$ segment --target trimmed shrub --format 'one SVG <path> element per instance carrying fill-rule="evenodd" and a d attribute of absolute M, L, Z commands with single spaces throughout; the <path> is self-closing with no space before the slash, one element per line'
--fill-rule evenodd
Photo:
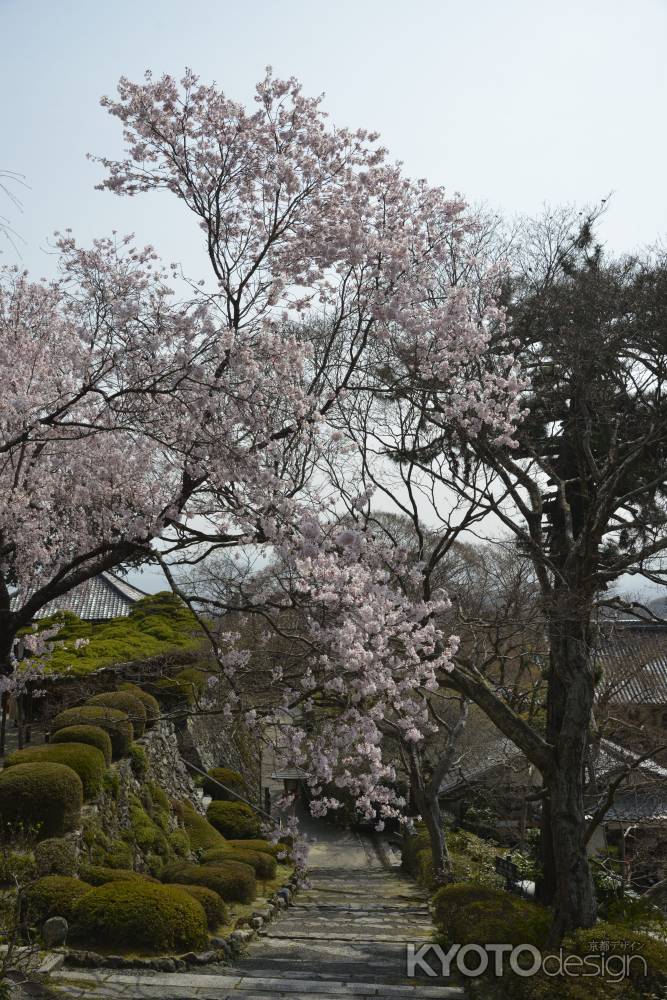
<path fill-rule="evenodd" d="M 126 714 L 120 710 L 99 706 L 85 705 L 77 708 L 66 709 L 57 715 L 52 722 L 52 730 L 57 731 L 72 725 L 91 725 L 100 727 L 108 733 L 111 741 L 113 759 L 127 755 L 133 738 L 133 728 Z"/>
<path fill-rule="evenodd" d="M 578 930 L 563 940 L 562 944 L 564 951 L 581 957 L 600 952 L 600 942 L 622 942 L 622 948 L 611 946 L 611 950 L 617 954 L 625 950 L 630 955 L 642 956 L 646 963 L 647 973 L 644 977 L 644 963 L 640 960 L 628 963 L 628 977 L 622 981 L 625 986 L 635 986 L 638 997 L 660 996 L 667 986 L 667 943 L 648 933 L 635 930 L 626 923 L 599 922 L 592 928 Z"/>
<path fill-rule="evenodd" d="M 144 809 L 140 800 L 133 794 L 130 798 L 129 812 L 132 834 L 137 845 L 145 853 L 159 855 L 161 859 L 159 866 L 169 857 L 169 844 L 165 833 L 153 820 Z"/>
<path fill-rule="evenodd" d="M 7 768 L 0 772 L 0 826 L 35 831 L 40 838 L 58 836 L 74 828 L 79 818 L 83 799 L 83 786 L 78 774 L 68 766 L 48 761 L 26 763 Z"/>
<path fill-rule="evenodd" d="M 124 682 L 117 687 L 119 691 L 130 693 L 143 704 L 146 714 L 146 728 L 150 728 L 160 717 L 160 707 L 157 699 L 137 685 L 130 682 Z"/>
<path fill-rule="evenodd" d="M 102 867 L 114 869 L 132 870 L 135 856 L 135 852 L 133 846 L 129 843 L 123 840 L 114 840 L 109 843 L 109 847 L 102 855 L 101 859 L 102 863 Z"/>
<path fill-rule="evenodd" d="M 236 839 L 230 838 L 225 841 L 225 847 L 239 847 L 245 850 L 252 850 L 270 854 L 280 862 L 284 862 L 289 859 L 291 851 L 290 845 L 284 842 L 279 842 L 275 844 L 263 839 Z"/>
<path fill-rule="evenodd" d="M 204 886 L 218 893 L 225 902 L 250 902 L 255 898 L 256 888 L 255 873 L 249 865 L 234 861 L 225 861 L 217 865 L 197 865 L 184 862 L 178 862 L 167 865 L 161 872 L 161 880 L 166 883 L 181 883 Z"/>
<path fill-rule="evenodd" d="M 41 923 L 53 916 L 61 916 L 71 922 L 76 903 L 91 891 L 92 887 L 81 880 L 70 877 L 57 875 L 50 875 L 40 879 L 28 888 L 26 895 L 29 919 L 34 923 Z"/>
<path fill-rule="evenodd" d="M 87 744 L 71 743 L 56 743 L 32 747 L 11 753 L 5 760 L 5 768 L 10 768 L 20 764 L 40 763 L 45 761 L 68 766 L 78 775 L 82 782 L 84 799 L 89 800 L 95 798 L 101 790 L 106 766 L 104 756 L 101 750 Z"/>
<path fill-rule="evenodd" d="M 222 846 L 224 842 L 222 835 L 202 816 L 187 802 L 175 803 L 174 810 L 181 821 L 189 838 L 192 850 L 196 852 Z"/>
<path fill-rule="evenodd" d="M 259 817 L 255 811 L 245 803 L 237 802 L 216 801 L 211 803 L 207 810 L 207 819 L 225 838 L 246 839 L 257 838 L 259 834 L 261 825 Z"/>
<path fill-rule="evenodd" d="M 236 793 L 247 797 L 247 790 L 245 782 L 241 774 L 229 768 L 220 767 L 208 770 L 208 776 L 203 779 L 203 792 L 216 801 L 233 801 L 237 799 Z M 217 781 L 226 786 L 226 788 L 221 788 Z"/>
<path fill-rule="evenodd" d="M 210 674 L 210 669 L 193 666 L 182 670 L 175 675 L 174 679 L 188 694 L 189 699 L 201 698 L 206 693 L 207 687 L 207 681 Z"/>
<path fill-rule="evenodd" d="M 276 877 L 277 862 L 275 858 L 270 854 L 254 850 L 247 850 L 240 847 L 227 847 L 223 848 L 210 850 L 204 853 L 202 860 L 204 864 L 216 864 L 226 860 L 238 861 L 250 865 L 254 870 L 258 879 L 265 880 L 270 880 Z"/>
<path fill-rule="evenodd" d="M 202 885 L 191 885 L 175 883 L 171 883 L 172 888 L 180 889 L 186 892 L 199 902 L 205 911 L 209 930 L 214 931 L 229 919 L 227 909 L 224 902 L 218 893 Z"/>
<path fill-rule="evenodd" d="M 181 829 L 177 829 L 168 834 L 168 841 L 173 852 L 178 858 L 189 859 L 191 852 L 191 848 L 190 839 L 185 831 Z"/>
<path fill-rule="evenodd" d="M 9 883 L 13 890 L 17 884 L 22 885 L 34 879 L 37 872 L 37 867 L 32 854 L 15 851 L 1 850 L 0 855 L 0 884 Z"/>
<path fill-rule="evenodd" d="M 149 882 L 156 883 L 158 880 L 147 874 L 136 872 L 131 870 L 108 868 L 103 866 L 89 865 L 83 865 L 80 870 L 81 878 L 92 886 L 101 886 L 113 882 L 127 881 L 138 882 Z"/>
<path fill-rule="evenodd" d="M 107 732 L 99 726 L 87 725 L 73 725 L 59 730 L 51 736 L 49 745 L 61 743 L 78 743 L 93 746 L 102 751 L 107 766 L 111 764 L 112 750 L 111 741 Z"/>
<path fill-rule="evenodd" d="M 146 753 L 143 747 L 133 742 L 129 753 L 132 770 L 136 778 L 140 781 L 145 777 L 148 767 L 148 761 Z"/>
<path fill-rule="evenodd" d="M 88 699 L 87 704 L 118 710 L 125 713 L 132 724 L 135 739 L 141 737 L 145 730 L 147 713 L 142 701 L 132 693 L 125 691 L 117 691 L 115 692 L 107 692 L 96 695 Z"/>
<path fill-rule="evenodd" d="M 74 936 L 105 947 L 157 953 L 203 948 L 207 940 L 206 914 L 201 904 L 185 891 L 146 881 L 125 881 L 104 885 L 89 892 L 79 902 L 74 911 Z"/>
<path fill-rule="evenodd" d="M 516 945 L 527 943 L 539 948 L 544 945 L 550 922 L 550 913 L 545 908 L 502 890 L 471 883 L 454 883 L 443 887 L 434 896 L 432 902 L 434 920 L 444 941 L 450 944 L 477 944 L 484 945 L 489 942 L 501 941 Z"/>
<path fill-rule="evenodd" d="M 34 851 L 37 870 L 40 876 L 55 875 L 74 876 L 77 865 L 77 852 L 72 842 L 63 838 L 49 838 L 37 844 Z"/>

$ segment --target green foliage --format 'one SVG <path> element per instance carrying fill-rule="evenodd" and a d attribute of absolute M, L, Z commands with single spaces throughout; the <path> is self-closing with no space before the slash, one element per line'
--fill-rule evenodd
<path fill-rule="evenodd" d="M 131 881 L 134 882 L 149 882 L 156 883 L 158 880 L 147 874 L 128 870 L 108 868 L 103 866 L 91 865 L 82 865 L 80 869 L 81 878 L 92 886 L 101 886 L 111 882 Z"/>
<path fill-rule="evenodd" d="M 40 876 L 55 875 L 74 876 L 77 868 L 77 852 L 72 842 L 64 838 L 49 838 L 37 844 L 34 851 L 37 870 Z"/>
<path fill-rule="evenodd" d="M 616 925 L 621 924 L 635 931 L 652 932 L 667 939 L 667 916 L 654 904 L 649 899 L 626 897 L 622 899 L 615 899 L 606 906 L 605 920 Z"/>
<path fill-rule="evenodd" d="M 134 738 L 138 739 L 144 734 L 146 723 L 146 709 L 142 701 L 131 693 L 126 691 L 117 691 L 98 694 L 88 699 L 87 704 L 114 709 L 124 712 L 132 724 Z"/>
<path fill-rule="evenodd" d="M 615 954 L 624 949 L 630 953 L 642 956 L 646 962 L 648 973 L 645 977 L 642 961 L 631 962 L 628 969 L 630 982 L 625 981 L 626 985 L 631 985 L 637 992 L 628 996 L 647 997 L 650 991 L 657 993 L 667 987 L 667 941 L 655 939 L 652 934 L 635 930 L 623 923 L 600 922 L 591 928 L 578 930 L 564 939 L 562 945 L 565 951 L 572 954 L 583 956 L 599 951 L 599 941 L 623 942 L 623 948 L 612 947 Z"/>
<path fill-rule="evenodd" d="M 225 847 L 239 847 L 245 850 L 259 851 L 263 853 L 269 853 L 274 857 L 281 860 L 289 858 L 291 851 L 290 845 L 283 842 L 279 842 L 275 844 L 263 839 L 236 839 L 230 838 L 225 841 Z"/>
<path fill-rule="evenodd" d="M 229 919 L 228 912 L 224 902 L 218 893 L 202 885 L 192 885 L 172 883 L 172 887 L 186 892 L 199 902 L 205 911 L 209 930 L 214 931 Z"/>
<path fill-rule="evenodd" d="M 470 881 L 498 888 L 500 881 L 494 869 L 495 859 L 506 853 L 499 846 L 482 838 L 467 830 L 446 831 L 447 843 L 451 862 L 454 881 Z M 425 825 L 420 823 L 416 826 L 414 834 L 404 836 L 402 846 L 402 867 L 422 885 L 427 888 L 434 888 L 429 834 Z"/>
<path fill-rule="evenodd" d="M 454 883 L 437 890 L 432 901 L 433 915 L 440 935 L 446 944 L 477 944 L 484 945 L 490 942 L 510 943 L 514 945 L 531 944 L 539 948 L 544 945 L 550 922 L 550 911 L 533 903 L 500 889 L 473 883 Z"/>
<path fill-rule="evenodd" d="M 182 670 L 175 675 L 174 680 L 185 690 L 189 692 L 189 698 L 195 700 L 203 697 L 207 689 L 207 680 L 211 673 L 210 669 L 206 666 L 191 666 Z"/>
<path fill-rule="evenodd" d="M 53 916 L 61 916 L 71 922 L 76 903 L 91 891 L 91 886 L 81 880 L 70 877 L 58 875 L 51 875 L 41 878 L 29 887 L 26 893 L 29 919 L 34 923 L 40 923 Z"/>
<path fill-rule="evenodd" d="M 135 852 L 133 846 L 128 842 L 121 840 L 114 840 L 109 842 L 108 849 L 101 853 L 100 861 L 103 867 L 117 869 L 131 870 L 133 866 L 135 857 Z"/>
<path fill-rule="evenodd" d="M 160 718 L 160 707 L 158 701 L 150 694 L 137 685 L 130 682 L 126 682 L 118 685 L 118 690 L 128 692 L 142 702 L 146 713 L 146 727 L 149 728 Z"/>
<path fill-rule="evenodd" d="M 172 851 L 178 858 L 187 859 L 190 857 L 191 849 L 190 839 L 185 831 L 181 829 L 177 829 L 168 834 L 168 840 Z"/>
<path fill-rule="evenodd" d="M 118 710 L 99 706 L 86 705 L 76 708 L 66 709 L 58 714 L 52 721 L 52 731 L 58 731 L 71 725 L 91 725 L 99 727 L 106 731 L 110 738 L 112 746 L 112 757 L 117 758 L 127 755 L 133 736 L 133 729 L 125 713 Z"/>
<path fill-rule="evenodd" d="M 224 839 L 218 831 L 187 802 L 182 802 L 175 805 L 175 811 L 182 823 L 189 838 L 192 850 L 198 852 L 224 845 Z"/>
<path fill-rule="evenodd" d="M 168 841 L 164 831 L 159 827 L 144 809 L 141 802 L 136 796 L 131 795 L 129 807 L 130 822 L 133 839 L 142 852 L 146 854 L 156 854 L 165 861 L 170 854 Z"/>
<path fill-rule="evenodd" d="M 136 778 L 140 781 L 144 778 L 148 768 L 148 760 L 144 748 L 133 742 L 130 748 L 130 760 L 133 773 Z"/>
<path fill-rule="evenodd" d="M 256 888 L 255 873 L 249 865 L 233 861 L 225 861 L 216 866 L 190 864 L 186 862 L 175 862 L 166 866 L 161 873 L 162 881 L 168 883 L 181 883 L 206 886 L 216 892 L 227 902 L 250 902 L 255 898 Z"/>
<path fill-rule="evenodd" d="M 203 781 L 203 787 L 204 793 L 216 801 L 228 801 L 236 799 L 235 792 L 247 798 L 247 787 L 241 774 L 234 770 L 223 767 L 208 770 L 208 775 Z M 222 789 L 218 782 L 227 787 Z"/>
<path fill-rule="evenodd" d="M 255 850 L 238 847 L 227 846 L 223 848 L 213 849 L 205 852 L 202 858 L 203 864 L 216 864 L 228 860 L 235 860 L 250 865 L 254 870 L 258 879 L 269 880 L 275 878 L 277 866 L 277 860 L 270 854 Z"/>
<path fill-rule="evenodd" d="M 0 827 L 6 829 L 34 831 L 40 838 L 58 836 L 74 828 L 79 820 L 83 798 L 83 788 L 80 777 L 68 766 L 48 761 L 37 763 L 24 763 L 3 770 L 0 774 Z"/>
<path fill-rule="evenodd" d="M 185 891 L 150 882 L 127 881 L 107 884 L 93 890 L 81 899 L 74 913 L 74 936 L 107 948 L 138 950 L 149 953 L 160 953 L 202 948 L 207 941 L 206 926 L 206 914 L 201 904 Z"/>
<path fill-rule="evenodd" d="M 53 733 L 50 739 L 50 744 L 65 743 L 74 743 L 87 744 L 95 747 L 103 753 L 107 767 L 111 763 L 112 747 L 109 735 L 102 727 L 90 725 L 68 726 Z"/>
<path fill-rule="evenodd" d="M 105 773 L 103 783 L 104 790 L 113 800 L 118 800 L 120 793 L 120 777 L 118 772 L 109 768 Z"/>
<path fill-rule="evenodd" d="M 250 806 L 241 802 L 216 801 L 211 803 L 207 810 L 207 819 L 226 838 L 244 839 L 257 838 L 260 832 L 261 823 L 258 815 Z"/>
<path fill-rule="evenodd" d="M 17 884 L 21 886 L 32 880 L 37 872 L 35 860 L 32 854 L 6 849 L 0 852 L 0 884 L 9 884 L 12 888 Z"/>
<path fill-rule="evenodd" d="M 48 762 L 64 765 L 72 769 L 80 777 L 83 788 L 84 800 L 95 799 L 101 790 L 106 764 L 102 751 L 88 744 L 72 743 L 56 743 L 36 746 L 14 752 L 5 759 L 5 768 L 11 768 L 18 765 Z"/>
<path fill-rule="evenodd" d="M 171 593 L 163 592 L 142 599 L 134 605 L 129 615 L 98 623 L 83 621 L 68 613 L 62 613 L 40 622 L 40 630 L 56 624 L 62 625 L 56 639 L 58 643 L 49 661 L 48 670 L 60 673 L 68 670 L 77 675 L 84 675 L 106 666 L 197 649 L 201 641 L 198 635 L 199 628 L 195 617 L 181 601 Z M 73 648 L 74 639 L 87 638 L 88 644 L 78 649 Z"/>

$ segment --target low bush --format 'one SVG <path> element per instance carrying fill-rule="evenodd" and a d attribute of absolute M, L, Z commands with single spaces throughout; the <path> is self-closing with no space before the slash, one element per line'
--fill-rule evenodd
<path fill-rule="evenodd" d="M 5 768 L 11 768 L 18 765 L 35 763 L 48 762 L 65 765 L 73 770 L 82 781 L 84 800 L 95 799 L 101 791 L 106 764 L 102 751 L 88 744 L 72 743 L 55 743 L 32 747 L 13 752 L 5 760 Z"/>
<path fill-rule="evenodd" d="M 127 881 L 138 882 L 149 882 L 156 883 L 158 880 L 150 875 L 130 870 L 109 868 L 103 866 L 93 865 L 82 865 L 80 871 L 81 878 L 92 886 L 101 886 L 113 882 Z"/>
<path fill-rule="evenodd" d="M 549 911 L 529 901 L 502 890 L 472 883 L 453 883 L 438 890 L 432 899 L 433 916 L 440 935 L 446 944 L 479 944 L 483 946 L 489 942 L 501 942 L 516 945 L 527 943 L 541 948 L 545 942 L 550 920 Z"/>
<path fill-rule="evenodd" d="M 187 859 L 190 857 L 191 849 L 190 839 L 185 831 L 181 829 L 177 829 L 168 834 L 168 841 L 173 852 L 178 858 Z"/>
<path fill-rule="evenodd" d="M 52 730 L 57 731 L 73 725 L 91 725 L 99 727 L 107 732 L 111 741 L 113 758 L 119 758 L 127 755 L 133 738 L 133 730 L 132 725 L 125 713 L 119 710 L 97 705 L 86 705 L 76 708 L 66 709 L 57 715 L 52 722 Z"/>
<path fill-rule="evenodd" d="M 83 798 L 83 786 L 78 774 L 66 765 L 44 761 L 39 763 L 26 763 L 7 768 L 0 772 L 0 827 L 15 830 L 32 831 L 41 838 L 59 836 L 75 827 L 80 815 Z"/>
<path fill-rule="evenodd" d="M 161 858 L 160 866 L 170 855 L 168 839 L 165 833 L 153 820 L 144 809 L 141 802 L 136 796 L 132 795 L 129 801 L 129 812 L 132 835 L 138 847 L 146 854 L 155 854 Z"/>
<path fill-rule="evenodd" d="M 135 739 L 139 738 L 144 734 L 147 714 L 143 702 L 130 691 L 120 691 L 102 693 L 89 698 L 87 704 L 118 710 L 124 712 L 132 724 Z"/>
<path fill-rule="evenodd" d="M 207 667 L 201 667 L 194 666 L 183 669 L 174 676 L 174 680 L 185 690 L 189 692 L 189 699 L 195 700 L 203 697 L 207 689 L 207 682 L 210 675 L 210 669 Z"/>
<path fill-rule="evenodd" d="M 116 869 L 131 870 L 133 866 L 135 857 L 135 851 L 132 845 L 124 840 L 111 840 L 108 845 L 107 849 L 101 853 L 100 859 L 101 867 Z"/>
<path fill-rule="evenodd" d="M 244 839 L 258 838 L 261 824 L 258 814 L 249 806 L 241 802 L 216 801 L 211 803 L 207 810 L 207 819 L 225 838 Z"/>
<path fill-rule="evenodd" d="M 203 781 L 203 792 L 216 801 L 231 801 L 237 799 L 237 793 L 247 798 L 247 790 L 245 782 L 241 774 L 229 768 L 221 767 L 211 769 Z"/>
<path fill-rule="evenodd" d="M 126 682 L 119 685 L 118 690 L 129 693 L 142 702 L 146 713 L 146 727 L 149 728 L 160 719 L 160 707 L 157 699 L 137 685 L 130 682 Z"/>
<path fill-rule="evenodd" d="M 71 841 L 64 838 L 51 838 L 42 841 L 36 845 L 34 853 L 37 870 L 40 876 L 55 875 L 74 876 L 77 866 L 77 853 L 74 845 Z"/>
<path fill-rule="evenodd" d="M 198 901 L 205 911 L 209 930 L 214 931 L 229 919 L 228 912 L 224 902 L 218 893 L 202 885 L 194 885 L 171 883 L 173 888 L 182 889 Z"/>
<path fill-rule="evenodd" d="M 54 916 L 64 917 L 68 922 L 72 920 L 74 910 L 78 902 L 91 891 L 92 887 L 81 880 L 66 876 L 52 875 L 41 878 L 27 889 L 26 894 L 28 918 L 32 923 L 40 923 Z"/>
<path fill-rule="evenodd" d="M 135 777 L 140 781 L 145 777 L 148 767 L 148 761 L 146 753 L 143 747 L 135 743 L 132 743 L 129 754 L 132 770 Z"/>
<path fill-rule="evenodd" d="M 605 954 L 626 952 L 630 955 L 642 956 L 646 964 L 646 975 L 644 975 L 644 963 L 639 960 L 628 963 L 628 976 L 624 983 L 628 985 L 628 979 L 637 992 L 637 996 L 647 996 L 652 992 L 658 995 L 667 989 L 667 941 L 658 939 L 650 933 L 635 930 L 626 923 L 599 922 L 592 928 L 578 930 L 563 940 L 562 945 L 564 951 L 581 957 L 598 952 L 603 957 L 600 948 L 602 942 L 610 942 L 610 951 Z"/>
<path fill-rule="evenodd" d="M 160 953 L 202 948 L 207 941 L 206 914 L 201 904 L 185 891 L 167 886 L 139 880 L 106 884 L 89 892 L 79 902 L 74 911 L 74 937 L 105 947 L 152 953 Z"/>
<path fill-rule="evenodd" d="M 95 747 L 103 753 L 107 767 L 111 763 L 112 753 L 112 747 L 110 738 L 107 732 L 101 727 L 92 725 L 74 725 L 63 728 L 52 734 L 49 744 L 66 743 L 74 743 L 87 744 Z"/>
<path fill-rule="evenodd" d="M 166 883 L 183 883 L 195 885 L 203 885 L 218 893 L 224 901 L 245 903 L 254 900 L 256 892 L 256 882 L 254 870 L 248 865 L 234 861 L 225 861 L 217 865 L 197 865 L 184 862 L 176 862 L 165 866 L 160 875 L 162 881 Z"/>
<path fill-rule="evenodd" d="M 222 846 L 225 838 L 216 829 L 187 802 L 181 802 L 174 805 L 174 811 L 183 824 L 185 831 L 188 835 L 191 847 L 195 853 Z"/>
<path fill-rule="evenodd" d="M 204 853 L 202 860 L 204 864 L 217 864 L 226 860 L 238 861 L 250 865 L 254 870 L 258 879 L 265 880 L 270 880 L 276 877 L 277 860 L 270 854 L 259 851 L 230 846 L 211 850 Z"/>
<path fill-rule="evenodd" d="M 0 884 L 9 884 L 13 890 L 17 883 L 21 886 L 34 879 L 37 872 L 37 868 L 34 857 L 31 853 L 26 853 L 19 851 L 5 849 L 0 852 Z"/>
<path fill-rule="evenodd" d="M 470 881 L 498 888 L 501 882 L 495 871 L 495 859 L 505 853 L 499 846 L 465 830 L 447 831 L 447 845 L 451 861 L 453 877 L 458 882 Z M 414 833 L 404 836 L 401 849 L 402 857 L 402 867 L 422 885 L 427 888 L 434 888 L 430 840 L 425 825 L 420 823 L 416 827 Z"/>
<path fill-rule="evenodd" d="M 279 861 L 284 861 L 289 859 L 291 853 L 291 849 L 290 845 L 284 842 L 279 842 L 275 844 L 263 839 L 236 839 L 230 838 L 225 841 L 225 847 L 239 847 L 245 850 L 259 851 L 263 853 L 269 853 Z"/>

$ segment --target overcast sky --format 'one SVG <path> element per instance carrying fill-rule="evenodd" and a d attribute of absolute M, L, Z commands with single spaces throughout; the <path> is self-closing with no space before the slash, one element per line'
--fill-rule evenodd
<path fill-rule="evenodd" d="M 379 130 L 393 157 L 403 161 L 407 171 L 509 215 L 538 212 L 542 203 L 592 203 L 614 192 L 602 234 L 615 251 L 633 250 L 667 236 L 667 201 L 665 197 L 667 0 L 558 0 L 469 0 L 466 4 L 449 0 L 328 0 L 261 0 L 244 6 L 224 0 L 0 0 L 0 73 L 2 100 L 0 167 L 24 175 L 27 189 L 13 188 L 23 201 L 22 214 L 3 198 L 0 209 L 17 231 L 22 264 L 37 276 L 54 273 L 48 242 L 52 230 L 70 227 L 81 242 L 117 229 L 154 244 L 166 259 L 180 261 L 192 277 L 205 267 L 197 228 L 182 209 L 160 195 L 125 200 L 94 190 L 102 170 L 86 159 L 86 152 L 118 156 L 123 148 L 119 125 L 98 106 L 100 95 L 113 93 L 120 74 L 139 79 L 146 69 L 177 74 L 189 65 L 206 81 L 214 80 L 233 98 L 247 102 L 267 63 L 281 76 L 297 75 L 308 93 L 326 92 L 325 108 L 337 124 Z M 4 262 L 18 262 L 14 247 L 0 243 Z"/>

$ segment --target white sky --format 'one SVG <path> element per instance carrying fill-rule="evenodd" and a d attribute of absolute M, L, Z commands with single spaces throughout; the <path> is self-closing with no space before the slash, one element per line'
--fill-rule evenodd
<path fill-rule="evenodd" d="M 146 69 L 178 75 L 188 64 L 206 81 L 214 80 L 233 98 L 250 102 L 254 85 L 270 62 L 278 76 L 298 75 L 308 93 L 327 92 L 325 107 L 337 124 L 379 130 L 393 157 L 403 160 L 407 171 L 507 214 L 539 212 L 542 203 L 593 202 L 614 192 L 602 233 L 614 251 L 633 250 L 667 235 L 667 201 L 664 196 L 667 88 L 667 0 L 503 0 L 411 0 L 330 0 L 328 4 L 302 0 L 259 0 L 245 6 L 225 0 L 112 0 L 0 0 L 1 167 L 26 175 L 22 214 L 3 199 L 0 208 L 20 236 L 20 261 L 11 245 L 0 242 L 1 261 L 22 263 L 37 277 L 54 273 L 47 240 L 54 229 L 70 227 L 81 242 L 117 229 L 154 244 L 166 260 L 180 260 L 191 277 L 206 272 L 197 227 L 167 195 L 122 199 L 93 190 L 102 170 L 84 158 L 87 152 L 117 156 L 123 151 L 119 124 L 98 107 L 99 96 L 112 93 L 121 73 L 138 79 Z"/>

